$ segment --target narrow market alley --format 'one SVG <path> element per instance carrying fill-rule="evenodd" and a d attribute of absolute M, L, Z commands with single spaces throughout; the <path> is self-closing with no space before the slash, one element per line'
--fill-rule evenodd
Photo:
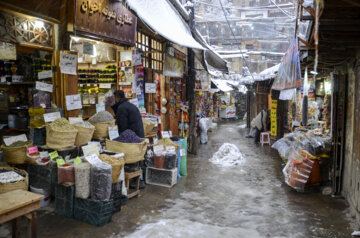
<path fill-rule="evenodd" d="M 39 237 L 110 237 L 114 238 L 119 237 L 253 237 L 349 237 L 352 231 L 349 216 L 349 211 L 343 199 L 324 196 L 317 192 L 299 193 L 291 189 L 283 182 L 281 161 L 276 152 L 269 147 L 254 145 L 253 140 L 245 137 L 247 130 L 240 127 L 238 121 L 219 125 L 209 136 L 208 144 L 200 145 L 197 156 L 190 156 L 188 162 L 188 176 L 180 179 L 177 186 L 171 189 L 148 185 L 142 190 L 139 198 L 130 200 L 120 213 L 114 214 L 111 223 L 99 228 L 75 220 L 52 214 L 39 215 Z M 208 161 L 224 142 L 234 143 L 246 158 L 245 164 L 224 168 Z"/>

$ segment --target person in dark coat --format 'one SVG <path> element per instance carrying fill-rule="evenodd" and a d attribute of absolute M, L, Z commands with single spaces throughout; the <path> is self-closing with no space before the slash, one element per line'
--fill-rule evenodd
<path fill-rule="evenodd" d="M 136 133 L 140 138 L 144 138 L 144 129 L 141 115 L 139 109 L 125 98 L 125 94 L 123 90 L 119 90 L 114 93 L 115 97 L 115 102 L 116 102 L 112 107 L 116 116 L 116 123 L 118 127 L 119 134 L 126 130 L 126 129 L 130 129 Z"/>

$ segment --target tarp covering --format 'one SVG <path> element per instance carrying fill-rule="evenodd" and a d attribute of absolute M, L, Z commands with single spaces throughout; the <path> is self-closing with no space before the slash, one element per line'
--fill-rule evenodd
<path fill-rule="evenodd" d="M 294 39 L 285 55 L 282 60 L 282 62 L 279 68 L 278 73 L 273 84 L 272 89 L 277 90 L 282 90 L 294 88 L 299 88 L 301 85 L 301 73 L 299 53 L 298 46 L 298 42 L 297 38 L 294 38 Z"/>
<path fill-rule="evenodd" d="M 265 80 L 271 79 L 276 77 L 278 71 L 280 66 L 280 64 L 278 64 L 274 66 L 266 69 L 259 74 L 261 78 L 262 77 Z"/>
<path fill-rule="evenodd" d="M 179 45 L 191 48 L 198 49 L 203 49 L 203 47 L 192 37 L 191 30 L 182 18 L 177 11 L 174 6 L 166 0 L 126 0 L 129 7 L 136 12 L 138 17 L 157 33 L 170 41 Z"/>

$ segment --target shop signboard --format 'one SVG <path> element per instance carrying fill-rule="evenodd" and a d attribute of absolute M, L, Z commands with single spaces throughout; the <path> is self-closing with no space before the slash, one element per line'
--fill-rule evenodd
<path fill-rule="evenodd" d="M 122 3 L 121 1 L 101 0 L 76 0 L 76 11 L 74 25 L 76 31 L 87 33 L 98 36 L 129 45 L 134 45 L 136 40 L 137 17 L 130 12 Z"/>
<path fill-rule="evenodd" d="M 137 66 L 136 69 L 136 97 L 138 101 L 138 107 L 140 111 L 141 112 L 145 112 L 145 108 L 144 91 L 144 67 L 140 66 Z"/>
<path fill-rule="evenodd" d="M 185 62 L 181 60 L 171 56 L 168 54 L 166 54 L 165 59 L 164 67 L 163 72 L 164 76 L 182 78 L 184 74 L 185 70 Z"/>
<path fill-rule="evenodd" d="M 270 132 L 271 136 L 277 136 L 277 100 L 272 100 L 271 104 L 271 108 L 270 121 L 271 125 L 270 128 L 271 126 Z"/>

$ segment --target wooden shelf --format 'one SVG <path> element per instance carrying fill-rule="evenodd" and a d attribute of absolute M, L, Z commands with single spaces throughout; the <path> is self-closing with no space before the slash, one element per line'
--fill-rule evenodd
<path fill-rule="evenodd" d="M 33 85 L 36 83 L 34 82 L 8 82 L 4 83 L 0 83 L 0 85 L 4 86 L 17 85 Z"/>

